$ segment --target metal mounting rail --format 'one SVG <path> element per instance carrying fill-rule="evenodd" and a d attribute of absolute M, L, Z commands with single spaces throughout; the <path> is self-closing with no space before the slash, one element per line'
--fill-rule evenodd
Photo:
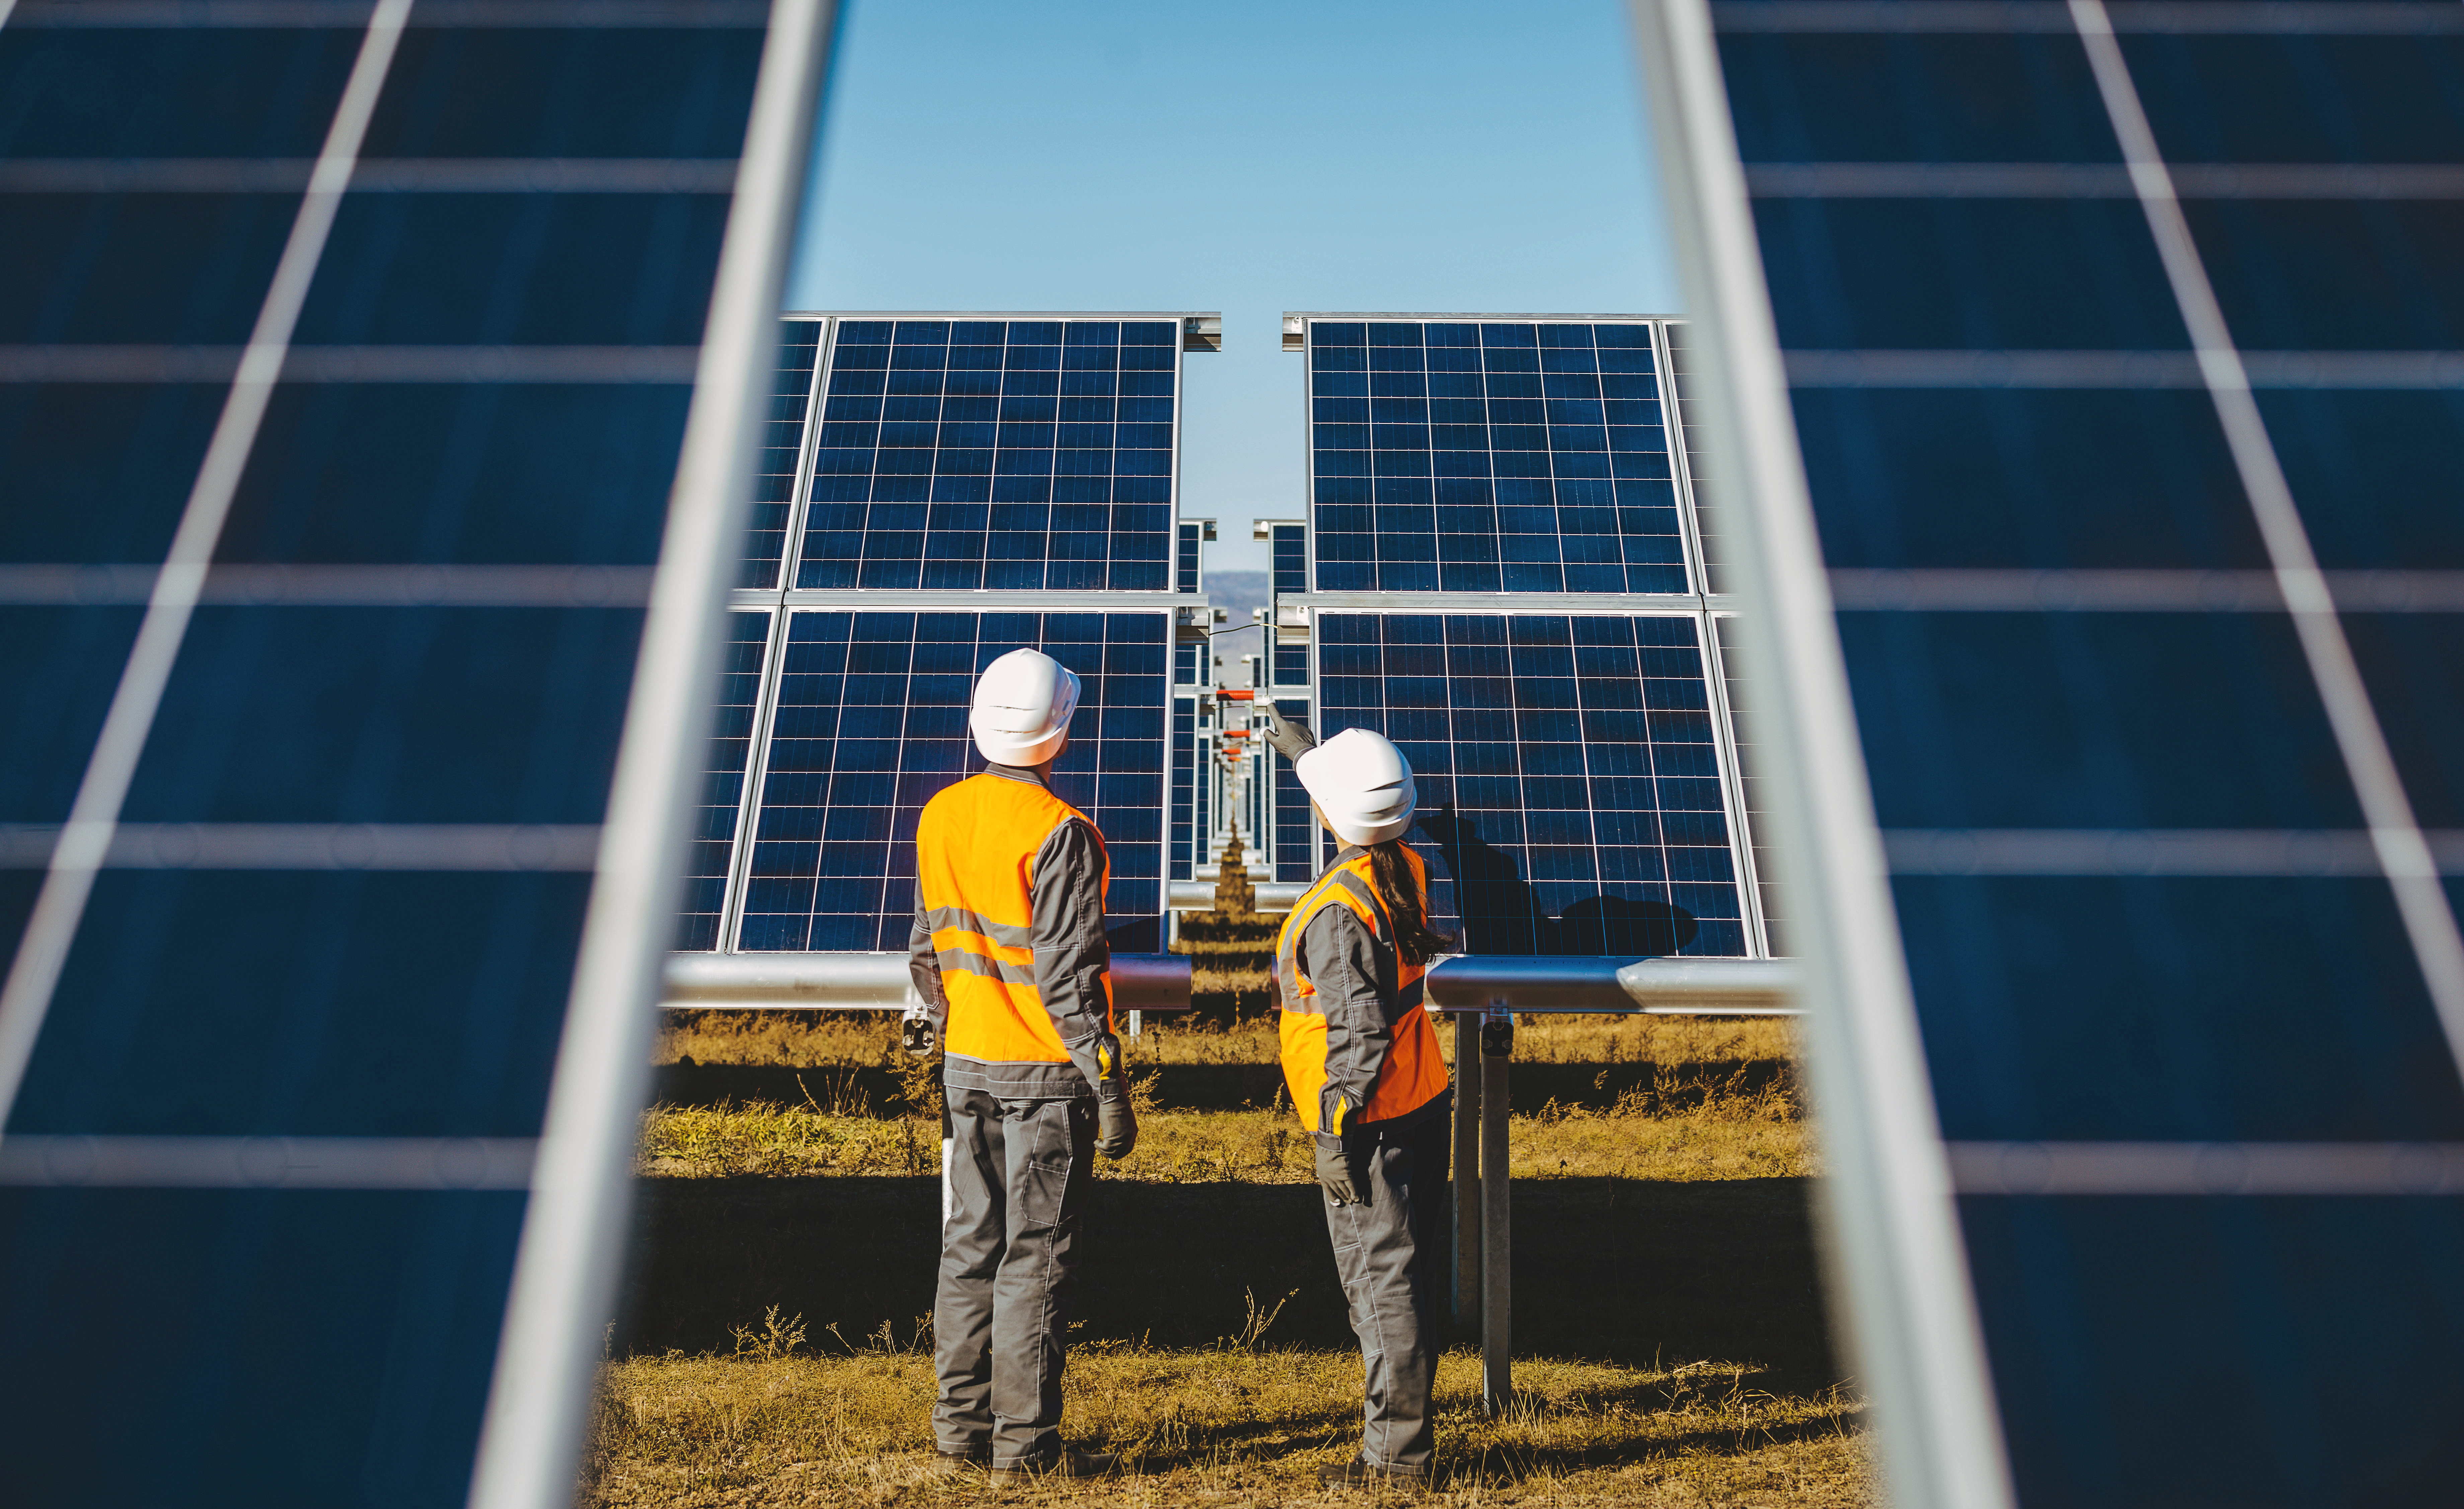
<path fill-rule="evenodd" d="M 1796 971 L 1793 960 L 1657 957 L 1627 961 L 1613 957 L 1531 957 L 1472 954 L 1441 957 L 1426 978 L 1431 1010 L 1459 1011 L 1508 1010 L 1516 1013 L 1793 1014 Z"/>
<path fill-rule="evenodd" d="M 909 978 L 909 955 L 904 952 L 825 952 L 678 953 L 668 958 L 662 1005 L 672 1008 L 759 1010 L 902 1010 L 918 1004 Z M 1124 1011 L 1180 1011 L 1190 1008 L 1190 960 L 1183 955 L 1113 955 L 1111 965 L 1115 1009 Z"/>

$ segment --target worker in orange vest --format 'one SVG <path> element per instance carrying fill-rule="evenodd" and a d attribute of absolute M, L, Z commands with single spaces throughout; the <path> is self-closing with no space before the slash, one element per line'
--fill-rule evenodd
<path fill-rule="evenodd" d="M 1113 1456 L 1066 1446 L 1059 1435 L 1063 1363 L 1082 1218 L 1094 1152 L 1126 1159 L 1137 1137 L 1111 1012 L 1111 957 L 1103 923 L 1110 860 L 1095 825 L 1047 787 L 1080 695 L 1079 678 L 1046 655 L 1023 648 L 992 661 L 976 685 L 969 728 L 989 767 L 936 793 L 920 812 L 911 973 L 933 1034 L 942 1042 L 948 1127 L 943 1247 L 934 1321 L 939 1393 L 934 1416 L 939 1470 L 987 1469 L 996 1482 L 1101 1475 L 1116 1466 Z"/>
<path fill-rule="evenodd" d="M 1320 821 L 1347 845 L 1289 911 L 1277 942 L 1282 1062 L 1296 1110 L 1312 1139 L 1335 1260 L 1366 1366 L 1365 1438 L 1354 1459 L 1320 1470 L 1323 1483 L 1425 1489 L 1433 1453 L 1431 1400 L 1437 1353 L 1435 1302 L 1440 1275 L 1450 1147 L 1451 1078 L 1421 1001 L 1426 965 L 1450 941 L 1429 928 L 1424 863 L 1403 841 L 1418 799 L 1409 764 L 1392 743 L 1373 730 L 1347 729 L 1322 743 L 1268 705 L 1269 742 L 1290 760 Z"/>

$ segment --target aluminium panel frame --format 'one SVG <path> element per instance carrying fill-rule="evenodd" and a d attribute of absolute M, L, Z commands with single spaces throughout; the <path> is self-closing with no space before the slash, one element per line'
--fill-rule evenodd
<path fill-rule="evenodd" d="M 2015 1498 L 1898 926 L 1771 310 L 1707 0 L 1630 0 L 1640 71 L 1694 341 L 1689 346 L 1711 467 L 1725 487 L 1726 565 L 1743 601 L 1739 655 L 1755 694 L 1758 776 L 1770 793 L 1772 848 L 1785 855 L 1791 943 L 1798 958 L 1812 1086 L 1823 1111 L 1827 1270 L 1850 1351 L 1877 1404 L 1884 1476 L 1907 1509 L 2010 1509 Z"/>

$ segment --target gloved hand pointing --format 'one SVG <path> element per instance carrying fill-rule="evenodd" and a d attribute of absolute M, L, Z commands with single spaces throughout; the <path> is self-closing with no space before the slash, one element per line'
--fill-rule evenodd
<path fill-rule="evenodd" d="M 1098 1149 L 1105 1157 L 1117 1161 L 1125 1159 L 1133 1151 L 1137 1136 L 1137 1124 L 1129 1091 L 1119 1039 L 1109 1032 L 1098 1035 L 1094 1047 L 1099 1072 L 1096 1084 Z"/>
<path fill-rule="evenodd" d="M 1268 700 L 1262 695 L 1256 705 L 1265 714 L 1269 725 L 1265 734 L 1265 741 L 1287 759 L 1295 761 L 1319 742 L 1307 725 L 1289 721 Z"/>

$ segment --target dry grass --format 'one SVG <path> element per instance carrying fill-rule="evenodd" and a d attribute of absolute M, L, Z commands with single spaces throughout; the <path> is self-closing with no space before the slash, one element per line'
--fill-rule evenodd
<path fill-rule="evenodd" d="M 885 1331 L 859 1346 L 803 1347 L 801 1326 L 774 1316 L 738 1331 L 738 1356 L 639 1358 L 609 1365 L 581 1500 L 590 1505 L 923 1505 L 1003 1501 L 1112 1505 L 1363 1503 L 1371 1495 L 1319 1489 L 1314 1470 L 1348 1457 L 1358 1442 L 1359 1363 L 1355 1353 L 1258 1349 L 1258 1336 L 1183 1351 L 1101 1343 L 1074 1347 L 1066 1378 L 1066 1431 L 1075 1441 L 1121 1453 L 1136 1472 L 1112 1479 L 1001 1492 L 976 1478 L 937 1479 L 929 1473 L 929 1412 L 935 1391 L 928 1336 L 920 1325 L 903 1342 Z M 1462 1504 L 1710 1506 L 1786 1505 L 1795 1509 L 1861 1509 L 1877 1501 L 1855 1403 L 1836 1388 L 1806 1395 L 1769 1392 L 1751 1365 L 1706 1362 L 1644 1368 L 1519 1358 L 1515 1406 L 1496 1420 L 1477 1411 L 1478 1357 L 1457 1350 L 1441 1359 L 1438 1383 L 1439 1501 Z"/>
<path fill-rule="evenodd" d="M 1628 1091 L 1607 1109 L 1551 1104 L 1508 1121 L 1512 1175 L 1517 1178 L 1608 1176 L 1680 1181 L 1804 1175 L 1813 1172 L 1810 1142 L 1785 1080 L 1749 1087 L 1742 1068 L 1725 1077 L 1662 1066 L 1652 1088 Z M 890 1174 L 938 1173 L 938 1127 L 913 1117 L 883 1121 L 857 1105 L 754 1103 L 703 1108 L 658 1105 L 646 1115 L 641 1169 L 661 1176 Z M 1280 1099 L 1275 1107 L 1194 1113 L 1141 1106 L 1139 1145 L 1128 1161 L 1098 1161 L 1099 1177 L 1155 1182 L 1308 1183 L 1314 1177 L 1310 1152 L 1297 1119 Z"/>
<path fill-rule="evenodd" d="M 1794 1026 L 1786 1018 L 1702 1018 L 1634 1015 L 1525 1017 L 1517 1030 L 1514 1055 L 1517 1062 L 1679 1064 L 1792 1059 L 1795 1052 Z M 675 1011 L 666 1012 L 652 1061 L 830 1068 L 891 1065 L 897 1061 L 895 1018 L 888 1013 L 777 1011 Z M 1274 1063 L 1280 1058 L 1276 1021 L 1270 1013 L 1218 1027 L 1151 1015 L 1132 1055 L 1148 1063 Z M 1201 967 L 1194 973 L 1194 988 L 1227 994 L 1236 988 L 1264 995 L 1264 976 L 1254 971 L 1221 973 Z M 1441 1030 L 1441 1045 L 1451 1057 L 1452 1032 Z"/>

